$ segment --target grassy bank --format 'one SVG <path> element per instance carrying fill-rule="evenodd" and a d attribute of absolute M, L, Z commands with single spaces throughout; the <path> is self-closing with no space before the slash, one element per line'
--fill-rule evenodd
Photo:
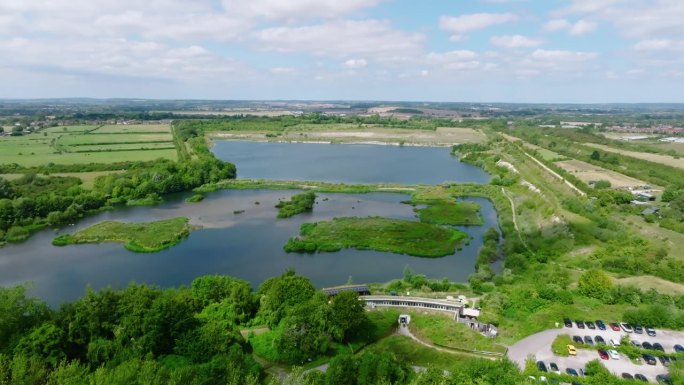
<path fill-rule="evenodd" d="M 361 218 L 353 217 L 346 218 L 336 218 L 331 221 L 303 224 L 300 230 L 300 237 L 290 239 L 284 247 L 287 252 L 332 252 L 347 248 L 366 249 L 425 257 L 439 257 L 454 254 L 457 244 L 468 236 L 464 233 L 459 231 L 425 223 L 376 217 Z"/>
<path fill-rule="evenodd" d="M 215 183 L 206 184 L 193 190 L 202 193 L 212 192 L 224 189 L 260 189 L 283 190 L 291 189 L 306 190 L 312 190 L 317 192 L 338 193 L 359 193 L 382 192 L 391 192 L 410 193 L 416 190 L 417 186 L 412 186 L 393 184 L 353 184 L 333 183 L 314 181 L 263 180 L 231 180 L 222 181 Z"/>
<path fill-rule="evenodd" d="M 275 207 L 279 209 L 277 216 L 279 218 L 288 218 L 308 211 L 312 211 L 316 196 L 315 192 L 310 191 L 306 192 L 293 195 L 288 201 L 280 201 Z"/>
<path fill-rule="evenodd" d="M 157 252 L 177 244 L 188 235 L 191 229 L 188 218 L 179 217 L 170 219 L 144 223 L 125 223 L 113 221 L 102 222 L 73 234 L 60 235 L 52 241 L 53 245 L 62 246 L 73 244 L 113 242 L 122 242 L 125 248 L 134 252 Z"/>
<path fill-rule="evenodd" d="M 502 353 L 506 353 L 506 347 L 495 342 L 495 340 L 485 337 L 463 324 L 455 322 L 449 315 L 437 314 L 431 315 L 421 314 L 417 314 L 412 317 L 410 327 L 412 332 L 421 339 L 432 342 L 433 344 L 451 348 Z"/>
<path fill-rule="evenodd" d="M 455 202 L 451 200 L 416 202 L 417 203 L 426 203 L 427 207 L 415 210 L 418 214 L 421 222 L 444 225 L 483 225 L 483 220 L 480 215 L 480 205 L 473 202 Z"/>

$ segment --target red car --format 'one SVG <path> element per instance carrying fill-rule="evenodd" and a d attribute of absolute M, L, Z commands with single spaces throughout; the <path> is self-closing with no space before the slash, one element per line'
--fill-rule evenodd
<path fill-rule="evenodd" d="M 610 323 L 609 325 L 611 329 L 615 331 L 619 331 L 621 330 L 620 327 L 617 323 Z"/>
<path fill-rule="evenodd" d="M 601 349 L 602 350 L 598 350 L 598 353 L 601 359 L 603 360 L 607 360 L 609 359 L 609 355 L 608 354 L 605 350 Z"/>

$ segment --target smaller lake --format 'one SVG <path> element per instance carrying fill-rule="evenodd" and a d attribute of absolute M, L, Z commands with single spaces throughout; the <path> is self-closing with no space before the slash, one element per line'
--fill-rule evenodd
<path fill-rule="evenodd" d="M 260 142 L 247 141 L 215 140 L 212 150 L 217 158 L 236 164 L 239 179 L 260 179 L 318 181 L 337 183 L 385 183 L 408 184 L 439 184 L 447 181 L 465 183 L 488 183 L 490 178 L 481 168 L 461 162 L 450 154 L 450 148 L 440 147 L 390 146 L 364 144 L 331 144 Z"/>
<path fill-rule="evenodd" d="M 286 219 L 276 219 L 277 210 L 274 206 L 281 199 L 287 199 L 299 191 L 281 190 L 224 190 L 207 194 L 205 200 L 199 203 L 187 203 L 182 199 L 189 194 L 174 197 L 155 207 L 125 207 L 97 214 L 61 229 L 40 231 L 24 243 L 12 244 L 0 249 L 0 285 L 7 286 L 25 282 L 33 283 L 31 293 L 55 305 L 84 295 L 86 284 L 98 289 L 108 286 L 122 288 L 132 281 L 158 285 L 163 287 L 188 285 L 198 276 L 210 274 L 225 274 L 248 280 L 256 287 L 267 278 L 281 274 L 291 267 L 320 287 L 344 284 L 351 275 L 356 283 L 382 282 L 401 277 L 406 264 L 417 273 L 433 278 L 446 278 L 462 282 L 472 273 L 484 231 L 489 227 L 498 227 L 496 212 L 489 200 L 477 198 L 466 199 L 480 204 L 485 226 L 457 226 L 471 237 L 470 243 L 454 254 L 443 258 L 423 258 L 366 250 L 347 249 L 333 253 L 307 254 L 285 253 L 282 247 L 290 237 L 298 235 L 300 224 L 347 216 L 380 216 L 400 219 L 417 220 L 412 206 L 400 202 L 410 199 L 407 195 L 391 193 L 348 194 L 319 194 L 313 212 Z M 133 253 L 115 243 L 75 245 L 63 247 L 52 246 L 51 241 L 57 234 L 76 231 L 106 220 L 139 222 L 169 218 L 178 216 L 190 217 L 192 223 L 204 226 L 178 245 L 158 253 L 144 254 Z"/>

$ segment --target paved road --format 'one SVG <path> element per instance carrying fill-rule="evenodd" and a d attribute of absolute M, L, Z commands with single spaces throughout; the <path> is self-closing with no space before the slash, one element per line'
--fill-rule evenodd
<path fill-rule="evenodd" d="M 563 328 L 547 330 L 528 337 L 511 346 L 508 351 L 508 357 L 523 368 L 527 358 L 531 357 L 536 361 L 542 361 L 547 365 L 554 361 L 562 372 L 567 368 L 573 368 L 577 370 L 585 367 L 587 362 L 599 358 L 596 350 L 577 349 L 577 357 L 559 357 L 554 355 L 551 350 L 551 344 L 558 334 L 567 334 L 571 336 L 590 336 L 594 339 L 598 334 L 607 341 L 611 339 L 618 340 L 627 333 L 613 331 L 609 327 L 606 331 L 575 328 L 573 323 L 573 328 Z M 619 376 L 624 372 L 631 374 L 640 373 L 646 376 L 651 382 L 655 382 L 655 377 L 659 374 L 667 373 L 667 369 L 659 361 L 655 366 L 643 364 L 639 365 L 632 363 L 626 356 L 621 355 L 619 360 L 601 360 L 602 364 L 613 373 Z M 631 339 L 640 342 L 661 343 L 667 353 L 673 353 L 675 344 L 684 344 L 684 333 L 680 332 L 657 330 L 657 337 L 650 337 L 645 334 L 628 333 Z"/>

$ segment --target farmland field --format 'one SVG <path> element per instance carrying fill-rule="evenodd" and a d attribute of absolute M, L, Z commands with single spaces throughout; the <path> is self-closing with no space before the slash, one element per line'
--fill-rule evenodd
<path fill-rule="evenodd" d="M 74 135 L 63 135 L 57 141 L 59 145 L 68 146 L 94 145 L 99 144 L 137 143 L 146 142 L 172 142 L 172 138 L 170 133 L 149 134 L 139 134 L 135 133 L 127 134 L 102 134 L 92 133 L 94 134 Z"/>
<path fill-rule="evenodd" d="M 40 166 L 50 163 L 65 164 L 110 163 L 124 161 L 146 161 L 162 158 L 176 160 L 177 156 L 169 126 L 163 125 L 123 126 L 124 127 L 144 127 L 154 131 L 144 132 L 99 133 L 99 126 L 89 125 L 80 126 L 64 126 L 48 128 L 42 131 L 22 136 L 10 137 L 0 137 L 0 164 L 16 163 L 25 167 Z M 121 126 L 104 126 L 103 128 Z M 160 130 L 163 126 L 165 131 Z"/>
<path fill-rule="evenodd" d="M 574 160 L 569 160 L 556 162 L 556 165 L 571 173 L 586 183 L 602 180 L 608 180 L 613 188 L 623 188 L 649 185 L 649 183 L 633 178 L 627 176 L 613 171 L 581 161 L 572 159 Z"/>
<path fill-rule="evenodd" d="M 639 159 L 662 164 L 673 167 L 684 169 L 684 159 L 677 159 L 671 156 L 667 155 L 655 154 L 643 152 L 639 152 L 623 150 L 603 145 L 591 143 L 585 143 L 586 146 L 596 148 L 604 151 L 618 153 L 627 156 Z"/>
<path fill-rule="evenodd" d="M 163 124 L 152 124 L 148 125 L 104 125 L 98 128 L 92 134 L 113 134 L 136 133 L 169 133 L 170 129 L 169 125 Z"/>

